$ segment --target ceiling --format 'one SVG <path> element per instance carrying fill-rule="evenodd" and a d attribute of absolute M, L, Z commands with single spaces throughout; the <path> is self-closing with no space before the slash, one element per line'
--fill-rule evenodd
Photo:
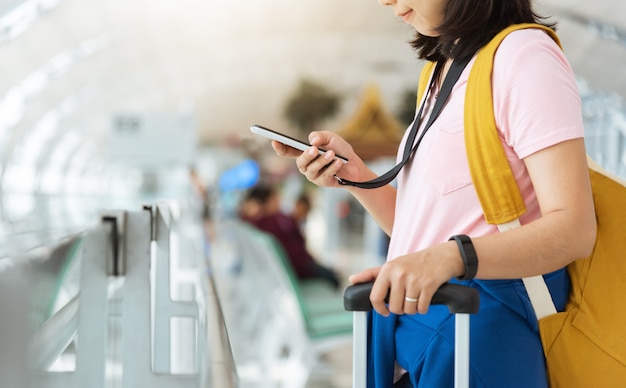
<path fill-rule="evenodd" d="M 71 142 L 75 151 L 84 148 L 92 155 L 104 154 L 112 117 L 118 114 L 147 114 L 161 112 L 194 116 L 201 143 L 215 142 L 219 139 L 247 136 L 250 124 L 257 123 L 289 130 L 282 113 L 285 101 L 302 77 L 315 79 L 340 94 L 343 99 L 341 112 L 327 127 L 339 126 L 354 111 L 361 93 L 369 83 L 377 85 L 388 109 L 397 109 L 403 91 L 415 87 L 420 66 L 406 42 L 412 34 L 409 28 L 372 0 L 289 0 L 230 2 L 209 0 L 8 0 L 0 2 L 0 58 L 0 167 L 28 149 L 49 155 L 54 148 Z M 612 90 L 626 97 L 626 42 L 604 37 L 590 29 L 590 20 L 614 26 L 611 37 L 624 39 L 626 4 L 616 0 L 542 0 L 538 5 L 541 12 L 553 15 L 559 23 L 559 33 L 568 56 L 576 72 L 598 90 Z M 19 25 L 6 18 L 21 7 Z M 39 164 L 47 164 L 46 156 L 39 158 Z"/>

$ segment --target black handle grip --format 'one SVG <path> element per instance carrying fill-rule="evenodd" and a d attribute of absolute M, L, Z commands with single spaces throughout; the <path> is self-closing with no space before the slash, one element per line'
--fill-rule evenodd
<path fill-rule="evenodd" d="M 473 314 L 479 311 L 479 294 L 477 289 L 471 287 L 455 284 L 446 283 L 439 288 L 432 298 L 431 305 L 436 304 L 442 304 L 446 305 L 451 313 L 464 313 Z M 368 282 L 366 283 L 360 283 L 348 286 L 344 292 L 344 308 L 348 311 L 370 311 L 372 307 L 369 297 L 374 282 Z"/>

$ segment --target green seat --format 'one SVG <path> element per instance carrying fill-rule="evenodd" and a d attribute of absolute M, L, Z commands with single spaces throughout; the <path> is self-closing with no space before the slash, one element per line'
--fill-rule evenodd
<path fill-rule="evenodd" d="M 325 281 L 314 279 L 308 280 L 310 279 L 301 280 L 297 279 L 299 284 L 303 302 L 309 314 L 317 315 L 318 314 L 344 312 L 345 310 L 343 304 L 343 294 L 328 285 Z"/>
<path fill-rule="evenodd" d="M 349 312 L 344 311 L 340 312 L 316 315 L 311 315 L 311 317 L 307 324 L 308 333 L 312 340 L 322 340 L 337 336 L 350 336 L 352 333 L 352 321 L 353 314 Z"/>
<path fill-rule="evenodd" d="M 331 285 L 321 280 L 315 279 L 300 280 L 295 273 L 282 246 L 272 235 L 256 230 L 257 237 L 264 243 L 269 245 L 275 253 L 279 266 L 284 272 L 295 295 L 309 336 L 314 341 L 327 339 L 337 336 L 352 336 L 352 313 L 345 310 L 343 304 L 343 293 L 337 290 Z"/>

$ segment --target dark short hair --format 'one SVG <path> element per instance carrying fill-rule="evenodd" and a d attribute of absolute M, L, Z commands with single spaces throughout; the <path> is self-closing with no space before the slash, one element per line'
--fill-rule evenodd
<path fill-rule="evenodd" d="M 296 202 L 299 203 L 301 203 L 305 205 L 310 208 L 311 206 L 311 202 L 309 196 L 305 193 L 301 193 L 297 198 Z"/>
<path fill-rule="evenodd" d="M 546 23 L 546 18 L 538 15 L 533 9 L 531 0 L 448 0 L 444 13 L 443 22 L 436 29 L 439 36 L 430 38 L 417 32 L 415 39 L 409 43 L 418 53 L 419 58 L 434 61 L 450 58 L 461 58 L 475 54 L 478 50 L 490 41 L 496 34 L 510 25 L 522 23 L 538 23 L 555 29 L 555 23 Z"/>
<path fill-rule="evenodd" d="M 263 204 L 269 200 L 271 196 L 277 193 L 276 189 L 266 184 L 260 183 L 249 190 L 245 197 L 245 200 L 253 200 Z"/>

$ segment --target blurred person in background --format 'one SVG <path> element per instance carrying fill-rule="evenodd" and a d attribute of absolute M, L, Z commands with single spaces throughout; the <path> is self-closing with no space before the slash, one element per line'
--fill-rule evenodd
<path fill-rule="evenodd" d="M 295 272 L 299 279 L 321 279 L 328 282 L 337 290 L 340 286 L 340 281 L 334 270 L 318 263 L 307 250 L 305 238 L 301 230 L 299 221 L 293 216 L 282 212 L 280 204 L 280 196 L 277 188 L 264 184 L 260 184 L 250 189 L 240 205 L 240 217 L 259 229 L 272 235 L 281 243 Z"/>
<path fill-rule="evenodd" d="M 291 215 L 298 224 L 303 229 L 306 222 L 308 216 L 311 210 L 311 201 L 309 197 L 306 193 L 302 193 L 301 195 L 297 197 L 294 203 L 293 208 L 291 212 Z"/>

